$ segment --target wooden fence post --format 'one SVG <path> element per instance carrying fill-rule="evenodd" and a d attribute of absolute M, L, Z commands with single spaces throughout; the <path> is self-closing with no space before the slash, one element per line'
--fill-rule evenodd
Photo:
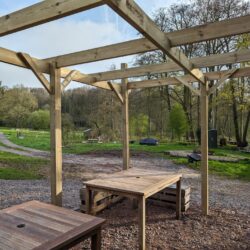
<path fill-rule="evenodd" d="M 51 84 L 50 105 L 50 132 L 51 154 L 51 173 L 50 177 L 51 185 L 51 203 L 58 206 L 62 206 L 62 143 L 61 120 L 61 92 L 60 73 L 60 69 L 57 69 L 54 63 L 50 67 L 50 74 L 51 72 L 50 79 Z"/>
<path fill-rule="evenodd" d="M 201 125 L 201 182 L 202 180 L 201 187 L 202 210 L 203 215 L 208 215 L 209 209 L 209 205 L 208 184 L 208 84 L 205 80 L 205 84 L 201 84 L 201 95 L 200 99 L 201 105 L 200 109 Z"/>
<path fill-rule="evenodd" d="M 129 115 L 128 104 L 129 100 L 128 99 L 128 80 L 126 79 L 122 79 L 122 95 L 123 99 L 122 110 L 122 123 L 123 129 L 123 169 L 126 170 L 130 167 L 130 161 L 129 142 Z M 121 69 L 125 69 L 127 68 L 127 64 L 123 63 L 121 65 Z"/>

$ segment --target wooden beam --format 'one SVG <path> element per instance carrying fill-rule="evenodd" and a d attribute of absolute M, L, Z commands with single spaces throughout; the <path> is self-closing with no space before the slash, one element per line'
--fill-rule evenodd
<path fill-rule="evenodd" d="M 129 169 L 130 165 L 130 161 L 129 142 L 129 103 L 128 84 L 128 80 L 126 79 L 122 79 L 122 96 L 123 100 L 122 109 L 122 116 L 123 136 L 123 170 L 125 170 Z M 123 69 L 127 68 L 127 64 L 123 63 L 121 65 L 122 70 Z"/>
<path fill-rule="evenodd" d="M 201 127 L 201 189 L 202 211 L 203 215 L 208 215 L 209 209 L 208 185 L 208 94 L 207 96 L 208 90 L 208 84 L 207 81 L 205 85 L 201 84 L 201 95 L 200 100 L 201 104 L 200 107 Z"/>
<path fill-rule="evenodd" d="M 139 66 L 140 67 L 134 67 L 122 70 L 122 69 L 104 72 L 100 72 L 89 74 L 90 77 L 94 77 L 97 81 L 113 80 L 123 78 L 127 78 L 146 75 L 150 74 L 165 73 L 174 72 L 182 70 L 181 67 L 173 62 L 166 62 L 168 63 L 155 64 Z M 238 63 L 250 61 L 250 49 L 243 49 L 238 51 L 228 53 L 212 55 L 203 57 L 199 57 L 190 59 L 191 63 L 197 68 L 202 68 L 221 65 L 225 65 Z"/>
<path fill-rule="evenodd" d="M 60 69 L 57 69 L 55 64 L 51 64 L 51 92 L 50 96 L 51 100 L 50 107 L 50 131 L 51 137 L 50 135 L 51 145 L 51 174 L 50 178 L 51 184 L 51 203 L 58 206 L 62 206 L 62 143 L 61 120 L 61 92 L 60 73 Z"/>
<path fill-rule="evenodd" d="M 35 62 L 28 54 L 22 53 L 18 53 L 18 55 L 23 62 L 30 68 L 37 78 L 42 84 L 46 90 L 50 93 L 51 91 L 51 87 L 49 82 L 43 74 L 39 69 Z"/>
<path fill-rule="evenodd" d="M 109 85 L 112 90 L 118 98 L 122 105 L 124 102 L 121 92 L 120 91 L 120 90 L 117 89 L 115 85 L 112 84 L 114 83 L 108 82 Z"/>
<path fill-rule="evenodd" d="M 128 89 L 137 89 L 151 87 L 156 87 L 168 85 L 178 85 L 181 83 L 174 77 L 169 77 L 165 78 L 161 78 L 152 80 L 134 81 L 130 81 L 128 84 Z M 225 70 L 223 71 L 213 72 L 209 72 L 204 74 L 207 80 L 219 80 L 229 71 Z M 245 67 L 247 68 L 238 69 L 233 75 L 234 78 L 245 77 L 250 77 L 250 67 Z M 183 81 L 188 82 L 196 82 L 196 79 L 193 78 L 189 75 L 185 75 L 181 77 L 180 77 Z"/>
<path fill-rule="evenodd" d="M 235 69 L 228 70 L 221 78 L 220 80 L 209 89 L 208 94 L 209 95 L 213 94 L 220 85 L 222 84 L 228 79 L 232 77 L 233 77 L 234 74 L 238 69 L 235 68 Z"/>
<path fill-rule="evenodd" d="M 197 79 L 197 81 L 203 83 L 205 80 L 203 74 L 199 69 L 195 69 L 188 59 L 185 55 L 180 49 L 171 47 L 172 46 L 170 41 L 166 34 L 159 30 L 157 26 L 146 14 L 133 0 L 104 0 L 105 4 L 106 3 L 115 11 L 142 34 L 152 42 L 156 47 L 160 49 L 172 59 L 172 60 L 183 68 L 183 70 L 187 72 Z"/>
<path fill-rule="evenodd" d="M 35 26 L 73 14 L 92 8 L 102 5 L 104 3 L 100 0 L 87 0 L 83 1 L 75 0 L 46 0 L 25 8 L 4 16 L 0 17 L 0 37 L 9 34 L 22 30 Z"/>
<path fill-rule="evenodd" d="M 241 34 L 250 32 L 250 15 L 234 18 L 212 23 L 208 23 L 203 25 L 197 26 L 190 28 L 172 32 L 165 33 L 171 43 L 171 46 L 179 46 L 192 43 L 201 42 L 209 40 Z M 159 48 L 146 38 L 138 39 L 120 43 L 92 49 L 84 51 L 77 52 L 55 57 L 49 58 L 45 61 L 52 61 L 56 60 L 59 67 L 63 67 L 85 63 L 103 60 L 125 56 L 157 50 Z"/>
<path fill-rule="evenodd" d="M 26 63 L 19 57 L 17 52 L 9 50 L 4 48 L 0 48 L 0 62 L 8 63 L 8 64 L 24 68 L 30 69 L 30 66 Z M 72 79 L 74 81 L 96 87 L 108 90 L 111 90 L 107 82 L 105 81 L 98 81 L 92 76 L 83 73 L 79 73 L 75 75 Z M 38 70 L 39 71 L 43 73 L 50 74 L 50 63 L 38 59 L 33 57 L 31 57 L 32 61 L 35 63 Z M 63 68 L 61 70 L 61 77 L 64 78 L 72 71 L 71 69 Z M 118 90 L 121 87 L 117 84 L 113 84 L 115 85 Z"/>
<path fill-rule="evenodd" d="M 61 84 L 62 91 L 68 86 L 73 79 L 73 78 L 77 73 L 78 75 L 78 71 L 74 70 L 72 70 L 65 78 L 63 82 Z"/>
<path fill-rule="evenodd" d="M 183 78 L 176 76 L 175 79 L 185 86 L 189 88 L 193 93 L 199 96 L 200 96 L 200 91 L 192 86 L 192 83 L 187 82 L 184 80 L 183 79 Z"/>

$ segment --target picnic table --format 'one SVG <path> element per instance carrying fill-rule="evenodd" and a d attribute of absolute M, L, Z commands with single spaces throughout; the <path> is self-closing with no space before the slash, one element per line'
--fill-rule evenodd
<path fill-rule="evenodd" d="M 87 238 L 91 237 L 91 250 L 101 250 L 101 228 L 105 221 L 104 219 L 99 218 L 52 205 L 36 201 L 31 201 L 22 204 L 13 206 L 2 210 L 0 210 L 0 249 L 9 250 L 27 250 L 34 249 L 38 250 L 59 249 L 67 249 L 81 242 Z"/>
<path fill-rule="evenodd" d="M 85 182 L 86 188 L 86 205 L 87 213 L 91 214 L 93 202 L 92 201 L 92 192 L 96 191 L 101 192 L 111 193 L 112 194 L 130 198 L 130 199 L 137 200 L 139 208 L 139 250 L 146 250 L 146 238 L 145 234 L 146 208 L 145 204 L 147 198 L 155 194 L 169 186 L 176 183 L 177 184 L 176 193 L 176 216 L 178 220 L 181 216 L 181 174 L 169 174 L 165 172 L 151 171 L 147 171 L 144 169 L 139 169 L 131 168 L 131 169 L 122 171 L 108 176 L 100 179 L 96 179 L 89 181 Z"/>

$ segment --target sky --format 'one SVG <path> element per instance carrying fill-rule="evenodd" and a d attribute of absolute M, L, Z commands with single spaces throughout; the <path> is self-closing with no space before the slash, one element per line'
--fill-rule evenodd
<path fill-rule="evenodd" d="M 89 49 L 134 39 L 138 38 L 138 32 L 134 29 L 121 18 L 111 9 L 107 6 L 103 6 L 54 21 L 5 36 L 0 38 L 0 47 L 10 49 L 15 51 L 28 53 L 32 56 L 41 59 Z M 0 63 L 0 79 L 3 85 L 10 87 L 21 84 L 27 87 L 42 87 L 31 71 L 2 63 Z M 109 70 L 113 64 L 119 69 L 121 63 L 128 63 L 129 65 L 133 64 L 134 56 L 124 57 L 80 65 L 71 67 L 85 73 L 91 73 Z M 0 16 L 8 14 L 12 12 L 39 2 L 38 0 L 0 0 Z M 168 7 L 177 0 L 135 0 L 150 17 L 154 11 L 161 7 Z M 73 83 L 69 86 L 72 88 L 82 86 L 80 83 Z"/>

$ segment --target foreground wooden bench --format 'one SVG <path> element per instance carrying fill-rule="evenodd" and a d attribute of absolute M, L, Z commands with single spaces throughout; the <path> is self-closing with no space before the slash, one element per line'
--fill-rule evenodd
<path fill-rule="evenodd" d="M 100 179 L 91 180 L 86 182 L 86 207 L 87 213 L 92 214 L 93 202 L 92 198 L 93 198 L 92 192 L 102 192 L 137 200 L 139 208 L 139 250 L 146 250 L 146 236 L 145 232 L 146 214 L 146 208 L 145 204 L 147 198 L 155 194 L 169 186 L 176 183 L 177 186 L 176 191 L 177 200 L 176 198 L 176 218 L 180 220 L 181 214 L 181 174 L 166 174 L 166 172 L 152 171 L 147 171 L 143 169 L 130 169 L 128 170 L 122 171 Z"/>
<path fill-rule="evenodd" d="M 101 250 L 101 228 L 105 221 L 104 219 L 103 219 L 80 213 L 56 206 L 35 201 L 31 201 L 25 203 L 1 210 L 0 213 L 0 249 L 9 250 L 27 250 L 34 249 L 38 250 L 61 249 L 68 249 L 89 237 L 91 237 L 91 250 Z"/>

